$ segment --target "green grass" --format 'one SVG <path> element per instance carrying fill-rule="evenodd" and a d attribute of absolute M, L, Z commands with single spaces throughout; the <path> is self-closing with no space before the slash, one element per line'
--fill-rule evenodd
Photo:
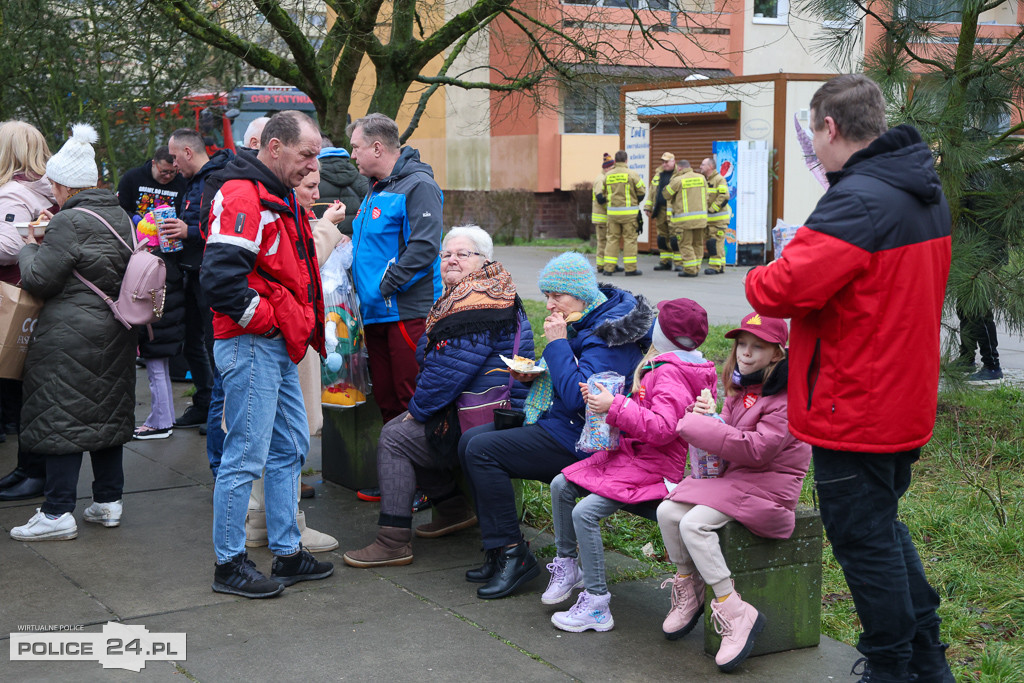
<path fill-rule="evenodd" d="M 930 581 L 941 596 L 942 637 L 952 645 L 947 653 L 957 680 L 984 683 L 1024 683 L 1024 441 L 1024 390 L 1006 386 L 992 391 L 952 390 L 941 392 L 935 433 L 914 470 L 914 482 L 901 503 L 901 518 L 909 527 Z M 606 550 L 615 550 L 648 564 L 637 576 L 671 572 L 657 525 L 627 513 L 617 513 L 601 523 Z M 843 576 L 826 540 L 823 556 L 823 634 L 853 645 L 859 633 L 859 623 Z M 549 487 L 536 482 L 523 482 L 527 523 L 551 530 Z M 713 327 L 701 351 L 718 365 L 725 359 L 731 344 L 721 336 L 730 326 Z M 527 302 L 527 309 L 540 349 L 544 310 L 539 302 Z M 812 506 L 810 474 L 805 483 L 800 502 Z M 647 558 L 641 549 L 651 542 L 656 558 Z"/>
<path fill-rule="evenodd" d="M 590 240 L 583 240 L 575 238 L 561 238 L 539 239 L 528 240 L 520 237 L 515 237 L 511 245 L 500 244 L 499 246 L 522 246 L 545 247 L 566 248 L 585 254 L 591 254 L 595 252 L 595 246 L 591 244 Z"/>

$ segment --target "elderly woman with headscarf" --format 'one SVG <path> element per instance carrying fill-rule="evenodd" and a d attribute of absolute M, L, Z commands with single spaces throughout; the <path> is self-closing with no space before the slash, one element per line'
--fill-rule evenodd
<path fill-rule="evenodd" d="M 476 516 L 456 484 L 452 470 L 458 465 L 457 447 L 461 433 L 456 402 L 464 392 L 479 393 L 509 382 L 509 373 L 500 356 L 513 356 L 517 337 L 519 354 L 533 355 L 532 331 L 509 273 L 500 263 L 493 261 L 492 238 L 478 226 L 454 227 L 442 240 L 441 269 L 445 290 L 434 304 L 426 320 L 426 332 L 417 345 L 420 371 L 408 410 L 383 426 L 378 449 L 378 477 L 381 490 L 381 508 L 376 539 L 367 547 L 346 552 L 343 559 L 349 566 L 368 567 L 409 564 L 413 559 L 411 544 L 412 506 L 417 486 L 432 500 L 434 512 L 433 522 L 416 527 L 417 536 L 432 538 L 442 536 L 476 524 Z M 520 404 L 527 391 L 521 384 L 513 383 L 511 394 L 514 404 Z"/>
<path fill-rule="evenodd" d="M 550 482 L 564 468 L 589 455 L 575 449 L 585 421 L 585 405 L 579 386 L 595 373 L 612 370 L 623 376 L 631 375 L 649 345 L 654 312 L 643 298 L 610 286 L 598 286 L 593 265 L 579 253 L 566 253 L 552 259 L 541 271 L 538 286 L 547 298 L 548 317 L 544 320 L 544 333 L 548 340 L 540 365 L 545 371 L 537 376 L 514 374 L 519 381 L 533 381 L 525 405 L 525 426 L 498 431 L 488 426 L 477 427 L 464 434 L 459 446 L 460 461 L 471 482 L 486 555 L 484 566 L 466 572 L 467 581 L 486 584 L 476 591 L 481 599 L 501 598 L 511 594 L 521 585 L 539 575 L 539 566 L 520 530 L 511 478 L 519 478 Z"/>
<path fill-rule="evenodd" d="M 121 524 L 123 483 L 122 446 L 133 437 L 135 408 L 135 331 L 120 324 L 105 301 L 75 275 L 79 274 L 115 300 L 131 254 L 133 224 L 111 191 L 98 188 L 98 170 L 92 145 L 98 138 L 92 126 L 77 124 L 65 146 L 47 162 L 46 171 L 61 209 L 50 222 L 41 243 L 30 228 L 29 243 L 19 253 L 23 289 L 44 301 L 28 350 L 24 368 L 24 396 L 20 439 L 27 450 L 46 454 L 45 502 L 27 524 L 11 529 L 11 537 L 23 541 L 68 540 L 77 537 L 77 526 L 72 513 L 76 507 L 78 478 L 84 451 L 90 451 L 93 473 L 93 502 L 83 513 L 84 520 L 112 528 Z"/>

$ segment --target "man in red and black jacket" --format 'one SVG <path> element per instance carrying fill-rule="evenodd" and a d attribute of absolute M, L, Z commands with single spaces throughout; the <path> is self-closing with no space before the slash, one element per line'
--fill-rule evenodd
<path fill-rule="evenodd" d="M 293 192 L 304 176 L 317 169 L 321 134 L 310 118 L 296 111 L 277 113 L 266 125 L 258 155 L 238 155 L 217 175 L 220 185 L 210 206 L 208 235 L 200 279 L 214 316 L 214 358 L 223 383 L 227 432 L 215 486 L 213 536 L 217 559 L 213 590 L 252 598 L 269 597 L 298 581 L 327 578 L 333 571 L 333 564 L 319 562 L 301 546 L 295 513 L 299 475 L 309 444 L 308 426 L 296 368 L 309 346 L 324 354 L 324 301 L 310 225 Z M 264 471 L 266 516 L 269 546 L 275 556 L 270 580 L 256 569 L 246 556 L 244 524 L 252 482 Z"/>
<path fill-rule="evenodd" d="M 878 86 L 864 75 L 845 75 L 828 82 L 811 99 L 814 152 L 827 173 L 830 187 L 776 262 L 751 271 L 746 280 L 746 297 L 758 312 L 772 317 L 792 317 L 788 414 L 790 432 L 812 445 L 815 481 L 823 524 L 851 591 L 863 630 L 857 647 L 866 658 L 864 679 L 874 682 L 953 681 L 939 637 L 938 596 L 929 585 L 906 526 L 897 519 L 899 499 L 910 485 L 911 466 L 931 437 L 935 419 L 940 359 L 940 322 L 951 254 L 950 215 L 930 150 L 914 128 L 904 125 L 886 131 L 884 100 Z"/>

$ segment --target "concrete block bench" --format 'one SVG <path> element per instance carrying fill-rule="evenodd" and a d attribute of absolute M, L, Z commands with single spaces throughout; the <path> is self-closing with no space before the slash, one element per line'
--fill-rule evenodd
<path fill-rule="evenodd" d="M 377 466 L 377 451 L 383 420 L 373 395 L 369 394 L 365 404 L 351 408 L 323 408 L 323 426 L 321 447 L 322 475 L 324 479 L 353 490 L 378 487 Z M 523 513 L 523 499 L 522 480 L 512 479 L 515 491 L 517 511 L 521 520 Z M 455 476 L 460 488 L 473 503 L 468 481 L 460 469 L 456 468 Z"/>
<path fill-rule="evenodd" d="M 758 637 L 750 656 L 815 646 L 819 644 L 821 627 L 822 527 L 818 511 L 800 506 L 796 512 L 796 527 L 790 539 L 781 540 L 760 538 L 735 521 L 731 522 L 717 532 L 725 560 L 733 575 L 737 590 L 745 601 L 756 607 L 768 619 L 764 630 Z M 715 598 L 709 586 L 707 590 L 704 631 L 705 651 L 709 654 L 716 654 L 721 640 L 711 622 L 710 601 Z M 656 521 L 656 505 L 631 505 L 625 510 Z"/>

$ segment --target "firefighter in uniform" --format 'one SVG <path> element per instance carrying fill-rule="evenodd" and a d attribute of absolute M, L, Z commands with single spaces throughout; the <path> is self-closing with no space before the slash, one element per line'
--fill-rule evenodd
<path fill-rule="evenodd" d="M 669 220 L 674 236 L 678 241 L 683 271 L 678 273 L 678 277 L 697 277 L 703 254 L 704 233 L 707 225 L 707 185 L 704 176 L 694 171 L 689 161 L 680 159 L 677 163 L 678 173 L 672 180 L 666 193 L 669 204 Z"/>
<path fill-rule="evenodd" d="M 725 233 L 730 223 L 731 213 L 729 202 L 729 191 L 727 182 L 718 172 L 716 159 L 712 158 L 707 158 L 702 161 L 700 169 L 707 181 L 707 242 L 709 246 L 708 268 L 703 272 L 707 275 L 720 274 L 724 272 L 725 260 Z M 714 252 L 709 248 L 712 241 L 714 242 Z"/>
<path fill-rule="evenodd" d="M 639 204 L 645 193 L 645 184 L 641 177 L 635 172 L 628 169 L 627 164 L 628 157 L 626 151 L 618 150 L 614 156 L 615 163 L 605 176 L 604 188 L 607 201 L 607 239 L 604 263 L 604 275 L 614 274 L 621 239 L 625 276 L 638 276 L 643 273 L 637 269 L 637 227 L 640 208 Z"/>
<path fill-rule="evenodd" d="M 604 182 L 606 173 L 615 164 L 610 154 L 604 153 L 601 173 L 594 182 L 592 188 L 592 221 L 597 242 L 596 265 L 598 271 L 603 271 L 606 247 L 607 227 L 607 198 L 604 193 Z M 617 258 L 613 263 L 614 272 L 620 272 L 624 269 L 617 264 Z"/>
<path fill-rule="evenodd" d="M 661 157 L 663 163 L 658 173 L 652 177 L 650 188 L 644 203 L 644 210 L 648 217 L 648 226 L 657 230 L 657 244 L 660 256 L 659 264 L 653 270 L 660 271 L 682 270 L 677 241 L 672 235 L 668 219 L 668 211 L 667 202 L 664 191 L 668 188 L 671 180 L 677 173 L 674 153 L 666 152 Z"/>

